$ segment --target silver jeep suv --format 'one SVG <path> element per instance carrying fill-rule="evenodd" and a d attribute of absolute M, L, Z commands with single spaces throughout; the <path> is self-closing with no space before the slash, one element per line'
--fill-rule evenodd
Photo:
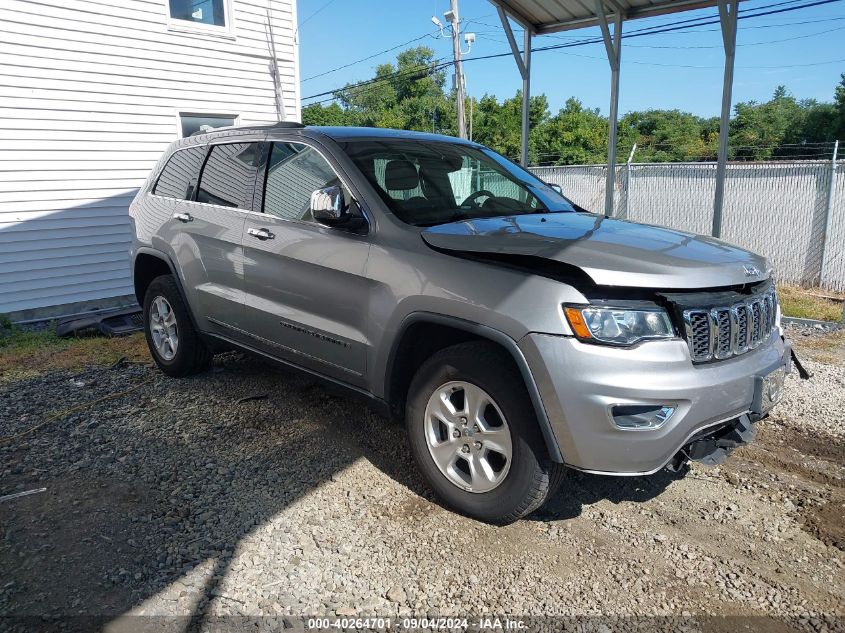
<path fill-rule="evenodd" d="M 234 346 L 296 368 L 360 395 L 378 410 L 405 421 L 410 447 L 423 474 L 445 504 L 479 520 L 506 524 L 538 508 L 561 482 L 564 466 L 607 475 L 645 475 L 666 467 L 677 470 L 693 459 L 713 464 L 753 436 L 753 422 L 765 416 L 779 395 L 789 365 L 790 347 L 781 334 L 779 305 L 764 258 L 712 238 L 590 214 L 524 169 L 481 145 L 438 135 L 377 129 L 303 127 L 285 123 L 264 127 L 225 129 L 174 142 L 129 207 L 134 233 L 130 256 L 137 298 L 143 306 L 147 340 L 154 360 L 166 375 L 184 376 L 207 368 L 214 352 Z"/>

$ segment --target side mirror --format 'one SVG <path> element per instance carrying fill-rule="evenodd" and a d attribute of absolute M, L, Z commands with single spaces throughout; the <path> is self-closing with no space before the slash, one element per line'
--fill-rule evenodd
<path fill-rule="evenodd" d="M 545 183 L 545 184 L 557 192 L 559 194 L 564 196 L 562 187 L 558 184 L 554 183 L 547 183 L 549 182 Z"/>
<path fill-rule="evenodd" d="M 326 188 L 313 191 L 310 198 L 310 208 L 313 219 L 317 222 L 329 226 L 348 226 L 356 223 L 363 218 L 353 215 L 350 205 L 346 204 L 341 186 L 331 186 Z"/>

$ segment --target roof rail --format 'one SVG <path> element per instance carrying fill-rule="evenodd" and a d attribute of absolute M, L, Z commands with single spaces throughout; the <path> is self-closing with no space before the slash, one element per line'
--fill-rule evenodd
<path fill-rule="evenodd" d="M 257 130 L 278 129 L 301 129 L 307 126 L 297 122 L 292 122 L 282 121 L 273 124 L 251 125 L 242 126 L 238 125 L 215 128 L 205 131 L 199 130 L 191 134 L 190 137 L 206 134 L 210 134 L 220 132 L 243 131 L 244 132 Z"/>

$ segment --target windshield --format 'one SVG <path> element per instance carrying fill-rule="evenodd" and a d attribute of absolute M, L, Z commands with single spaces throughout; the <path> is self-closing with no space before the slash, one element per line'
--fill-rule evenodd
<path fill-rule="evenodd" d="M 554 212 L 571 212 L 576 210 L 568 200 L 527 171 L 488 149 L 477 146 L 441 141 L 422 141 L 414 138 L 343 141 L 341 146 L 373 186 L 393 213 L 404 222 L 418 226 L 428 226 L 466 219 Z"/>

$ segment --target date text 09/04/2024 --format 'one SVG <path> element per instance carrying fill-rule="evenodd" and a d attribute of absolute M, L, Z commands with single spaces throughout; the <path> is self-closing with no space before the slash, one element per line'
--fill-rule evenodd
<path fill-rule="evenodd" d="M 411 631 L 428 630 L 445 630 L 464 631 L 471 627 L 477 631 L 510 630 L 523 630 L 527 628 L 527 624 L 522 620 L 510 618 L 484 617 L 475 619 L 446 617 L 438 618 L 407 618 L 395 619 L 391 618 L 369 617 L 343 618 L 310 618 L 307 622 L 307 628 L 311 630 L 344 630 L 348 629 L 395 630 L 407 630 Z"/>

